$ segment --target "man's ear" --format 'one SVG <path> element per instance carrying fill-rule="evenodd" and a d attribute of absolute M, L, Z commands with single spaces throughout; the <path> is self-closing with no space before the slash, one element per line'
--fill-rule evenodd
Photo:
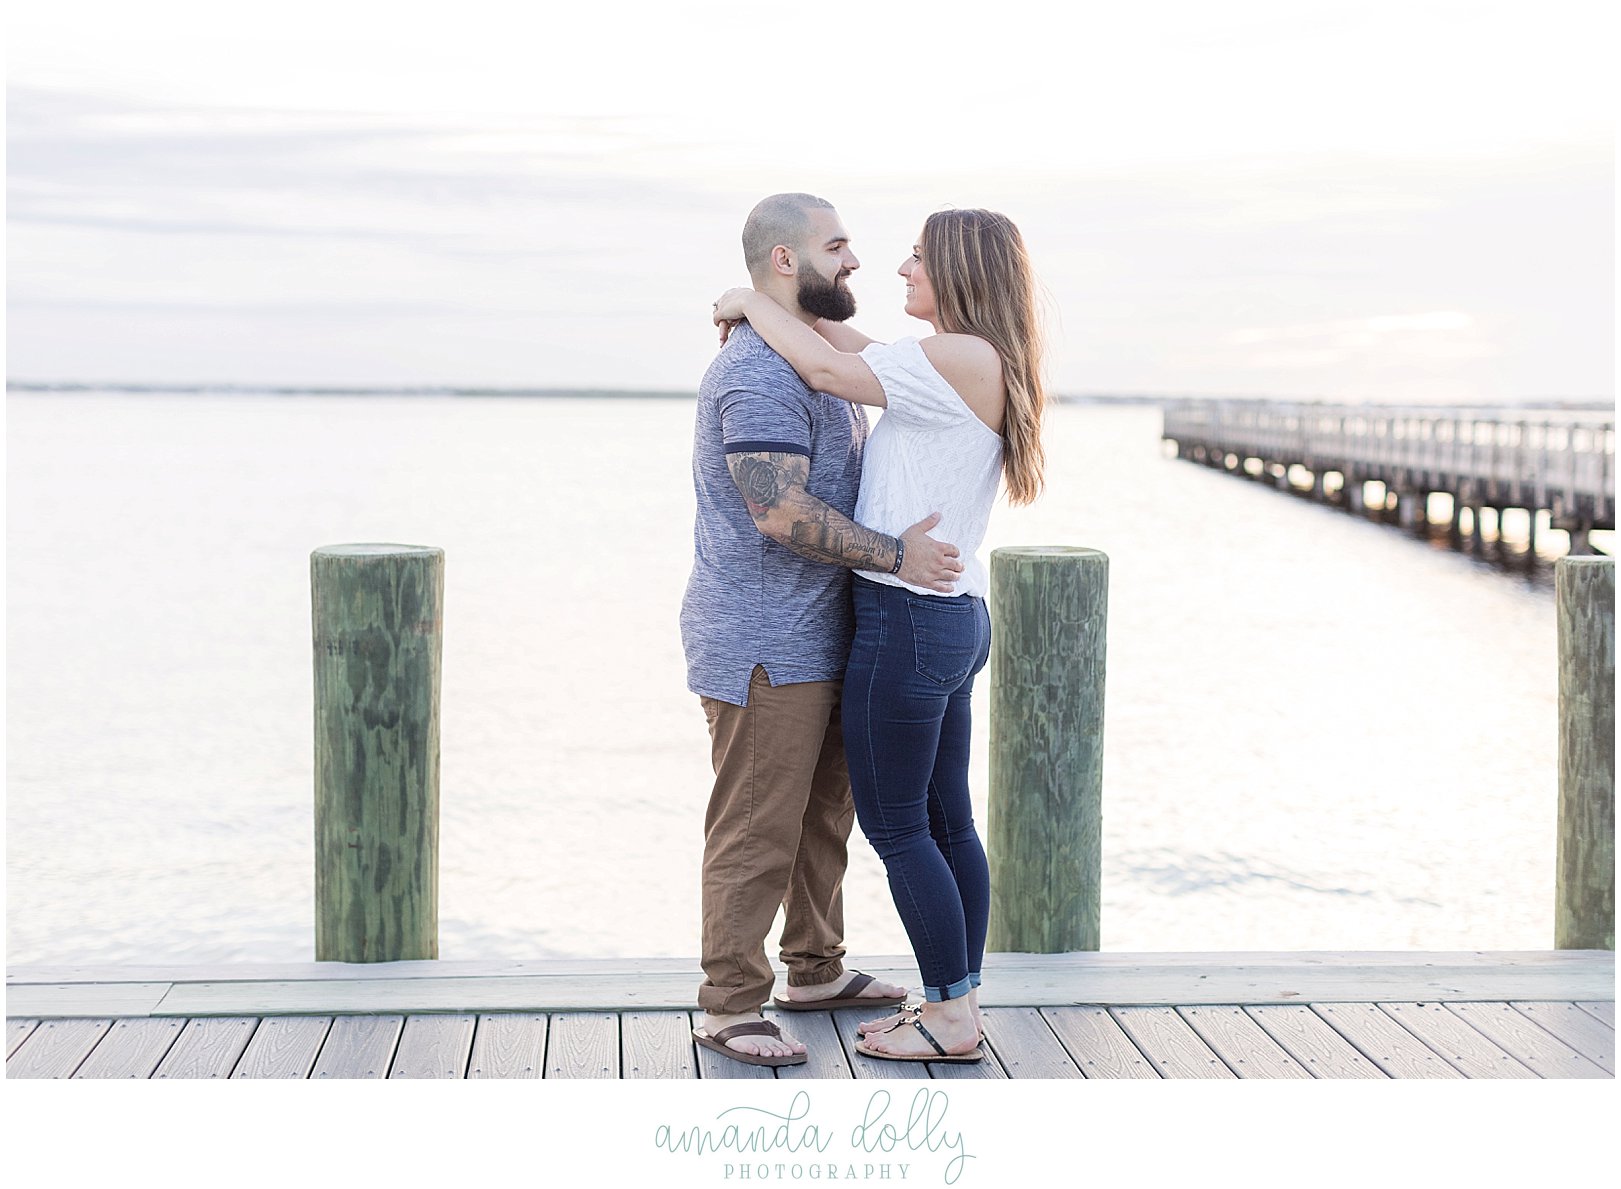
<path fill-rule="evenodd" d="M 784 245 L 777 245 L 772 249 L 771 262 L 775 271 L 782 275 L 789 276 L 796 275 L 796 261 L 792 250 Z"/>

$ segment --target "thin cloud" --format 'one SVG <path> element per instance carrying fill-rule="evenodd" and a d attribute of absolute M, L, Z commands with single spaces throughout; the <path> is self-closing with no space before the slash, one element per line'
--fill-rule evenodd
<path fill-rule="evenodd" d="M 1483 334 L 1474 317 L 1462 311 L 1435 311 L 1409 314 L 1387 314 L 1319 323 L 1241 328 L 1223 336 L 1224 344 L 1241 351 L 1243 365 L 1260 370 L 1326 368 L 1352 366 L 1397 370 L 1490 358 L 1500 353 L 1500 348 Z"/>

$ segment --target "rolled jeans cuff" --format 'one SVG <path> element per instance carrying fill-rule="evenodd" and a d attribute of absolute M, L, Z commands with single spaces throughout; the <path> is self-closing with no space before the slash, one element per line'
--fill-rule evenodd
<path fill-rule="evenodd" d="M 925 999 L 929 1002 L 940 1002 L 960 998 L 968 994 L 973 985 L 972 974 L 943 988 L 924 986 Z"/>

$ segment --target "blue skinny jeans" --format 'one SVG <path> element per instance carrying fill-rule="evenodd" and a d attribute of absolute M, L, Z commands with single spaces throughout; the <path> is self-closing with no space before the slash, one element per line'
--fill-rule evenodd
<path fill-rule="evenodd" d="M 925 596 L 857 576 L 852 583 L 856 631 L 844 683 L 843 728 L 853 797 L 859 824 L 885 865 L 896 908 L 911 941 L 929 1002 L 959 998 L 978 985 L 988 924 L 990 885 L 987 859 L 973 821 L 968 782 L 972 682 L 989 657 L 990 621 L 983 598 Z"/>

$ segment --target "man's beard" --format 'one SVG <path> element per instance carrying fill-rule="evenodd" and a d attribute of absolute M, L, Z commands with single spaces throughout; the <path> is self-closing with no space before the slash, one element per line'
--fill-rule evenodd
<path fill-rule="evenodd" d="M 807 268 L 800 272 L 798 280 L 797 300 L 802 310 L 819 318 L 841 323 L 851 318 L 856 311 L 856 301 L 852 292 L 837 279 L 829 280 L 823 277 L 812 269 Z"/>

